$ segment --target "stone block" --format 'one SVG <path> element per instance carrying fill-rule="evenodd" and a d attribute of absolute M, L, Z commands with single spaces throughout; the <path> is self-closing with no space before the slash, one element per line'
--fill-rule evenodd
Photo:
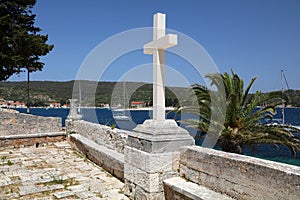
<path fill-rule="evenodd" d="M 174 177 L 164 181 L 164 185 L 165 199 L 168 200 L 180 199 L 189 200 L 195 200 L 193 199 L 202 200 L 207 200 L 218 199 L 227 200 L 231 200 L 233 199 L 223 194 L 221 194 L 207 188 L 185 180 L 179 177 Z"/>
<path fill-rule="evenodd" d="M 151 193 L 147 192 L 139 186 L 134 184 L 127 180 L 125 180 L 125 187 L 124 194 L 130 198 L 128 199 L 137 199 L 142 200 L 140 199 L 149 200 L 163 200 L 164 198 L 164 193 L 162 192 L 153 192 Z"/>
<path fill-rule="evenodd" d="M 81 185 L 75 185 L 73 186 L 68 186 L 67 189 L 77 193 L 80 192 L 82 192 L 88 190 Z"/>
<path fill-rule="evenodd" d="M 128 133 L 128 140 L 127 145 L 146 152 L 151 153 L 159 153 L 179 151 L 181 146 L 185 146 L 194 145 L 194 139 L 189 134 L 186 130 L 178 126 L 174 120 L 166 120 L 162 122 L 153 120 L 147 120 L 142 124 L 137 126 L 133 131 Z"/>
<path fill-rule="evenodd" d="M 190 145 L 194 145 L 194 140 L 187 131 L 177 126 L 176 122 L 173 120 L 165 120 L 161 121 L 157 120 L 146 120 L 142 125 L 138 125 L 133 131 L 128 133 L 127 145 L 124 150 L 125 158 L 124 173 L 126 189 L 126 193 L 130 194 L 130 197 L 134 199 L 164 199 L 162 180 L 172 177 L 177 174 L 177 170 L 179 165 L 179 154 L 178 152 L 181 146 Z"/>
<path fill-rule="evenodd" d="M 42 187 L 37 187 L 33 185 L 29 185 L 21 186 L 19 188 L 19 193 L 21 196 L 26 195 L 37 193 L 45 192 L 47 191 L 51 191 L 55 190 L 64 189 L 64 186 L 60 184 L 56 184 L 58 185 L 53 185 Z"/>
<path fill-rule="evenodd" d="M 200 172 L 187 167 L 188 166 L 182 165 L 180 167 L 180 176 L 185 177 L 189 180 L 195 183 L 199 183 L 200 173 Z"/>
<path fill-rule="evenodd" d="M 133 199 L 146 200 L 163 200 L 164 198 L 164 193 L 162 192 L 157 192 L 159 193 L 156 192 L 148 193 L 143 190 L 143 189 L 138 186 L 136 188 L 135 195 Z"/>
<path fill-rule="evenodd" d="M 158 192 L 162 192 L 161 181 L 159 173 L 148 173 L 133 166 L 126 163 L 125 162 L 124 169 L 124 175 L 126 178 L 126 180 L 136 185 L 137 185 L 147 192 L 152 193 Z"/>
<path fill-rule="evenodd" d="M 54 193 L 54 196 L 58 199 L 64 198 L 74 195 L 74 192 L 70 191 L 60 191 L 62 192 L 58 192 Z"/>
<path fill-rule="evenodd" d="M 130 199 L 134 199 L 135 193 L 135 187 L 136 187 L 133 183 L 128 180 L 125 179 L 124 186 L 124 194 L 130 198 Z"/>
<path fill-rule="evenodd" d="M 151 173 L 162 173 L 164 172 L 176 170 L 178 157 L 179 157 L 179 152 L 156 153 L 149 153 L 127 146 L 126 145 L 124 152 L 125 157 L 125 161 L 129 164 L 144 171 Z"/>

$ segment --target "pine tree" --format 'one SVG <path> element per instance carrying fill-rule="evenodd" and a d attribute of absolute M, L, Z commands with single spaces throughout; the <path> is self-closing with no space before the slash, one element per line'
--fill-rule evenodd
<path fill-rule="evenodd" d="M 42 30 L 38 27 L 34 26 L 35 16 L 31 11 L 37 0 L 12 0 L 8 1 L 4 0 L 0 0 L 0 81 L 6 80 L 14 74 L 22 72 L 26 69 L 32 72 L 43 69 L 44 63 L 40 61 L 40 56 L 44 56 L 52 50 L 54 46 L 46 43 L 48 39 L 48 35 L 42 35 L 38 33 Z"/>

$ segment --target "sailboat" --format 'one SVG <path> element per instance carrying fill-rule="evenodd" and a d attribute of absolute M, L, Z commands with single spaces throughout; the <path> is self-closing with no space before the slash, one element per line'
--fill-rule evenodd
<path fill-rule="evenodd" d="M 282 69 L 281 72 L 281 78 L 282 92 L 281 90 L 283 96 L 285 90 L 284 89 L 284 82 L 285 82 L 288 89 L 289 89 L 289 86 L 287 80 L 283 71 Z M 282 99 L 282 106 L 281 110 L 282 114 L 282 124 L 285 124 L 285 104 L 283 98 Z"/>
<path fill-rule="evenodd" d="M 282 97 L 281 115 L 281 119 L 273 119 L 272 122 L 273 125 L 280 125 L 287 126 L 291 127 L 290 131 L 294 131 L 292 130 L 293 128 L 300 129 L 300 126 L 290 125 L 292 124 L 286 124 L 285 119 L 285 102 Z M 281 83 L 282 87 L 281 89 L 282 95 L 283 95 L 285 91 L 284 87 L 284 83 L 286 85 L 288 90 L 289 90 L 289 85 L 287 81 L 286 77 L 283 70 L 281 70 Z"/>
<path fill-rule="evenodd" d="M 118 121 L 130 121 L 131 119 L 131 117 L 127 115 L 126 114 L 126 91 L 125 82 L 123 82 L 123 102 L 124 108 L 120 108 L 113 110 L 113 117 L 118 124 Z"/>
<path fill-rule="evenodd" d="M 130 113 L 128 109 L 126 109 L 126 102 L 127 96 L 126 91 L 125 82 L 123 82 L 123 105 L 121 105 L 117 108 L 112 110 L 113 112 L 113 116 L 114 120 L 119 128 L 125 130 L 131 130 L 136 127 L 136 124 L 132 119 L 130 115 Z M 126 114 L 127 112 L 127 116 Z"/>
<path fill-rule="evenodd" d="M 82 116 L 80 117 L 83 118 L 82 109 L 81 110 L 82 100 L 81 87 L 81 83 L 79 80 L 79 106 L 77 110 L 78 115 Z"/>

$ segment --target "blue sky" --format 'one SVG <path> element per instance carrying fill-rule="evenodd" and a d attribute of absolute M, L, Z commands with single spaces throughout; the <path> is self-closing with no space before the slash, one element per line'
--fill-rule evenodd
<path fill-rule="evenodd" d="M 214 61 L 221 72 L 228 72 L 231 68 L 248 82 L 253 76 L 259 76 L 252 90 L 267 91 L 281 89 L 280 76 L 280 70 L 283 69 L 288 80 L 290 88 L 300 90 L 300 1 L 294 0 L 225 0 L 176 0 L 172 1 L 144 0 L 62 0 L 38 0 L 33 12 L 37 15 L 35 24 L 43 29 L 42 34 L 49 34 L 49 43 L 55 45 L 54 50 L 41 60 L 46 63 L 43 71 L 31 74 L 32 80 L 48 80 L 63 81 L 75 79 L 79 67 L 86 57 L 99 43 L 116 34 L 131 29 L 152 26 L 152 15 L 157 12 L 167 13 L 167 28 L 182 32 L 195 40 L 204 47 Z M 117 81 L 125 72 L 138 65 L 151 62 L 151 55 L 143 55 L 142 49 L 122 56 L 112 64 L 111 68 L 107 71 L 100 81 Z M 173 56 L 167 55 L 167 65 L 181 65 L 175 69 L 183 74 L 190 83 L 201 82 L 201 77 L 193 76 L 194 72 L 190 68 L 188 63 Z M 25 73 L 11 77 L 8 81 L 19 81 L 26 80 Z M 175 80 L 169 85 L 178 85 Z"/>

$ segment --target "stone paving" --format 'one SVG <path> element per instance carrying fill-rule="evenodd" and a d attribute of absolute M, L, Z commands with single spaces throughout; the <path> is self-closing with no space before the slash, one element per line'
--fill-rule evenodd
<path fill-rule="evenodd" d="M 0 149 L 0 199 L 64 199 L 117 200 L 129 200 L 123 193 L 124 184 L 119 180 L 108 173 L 104 170 L 85 158 L 79 153 L 71 149 L 67 142 L 61 142 L 38 147 L 29 147 L 4 149 Z"/>

